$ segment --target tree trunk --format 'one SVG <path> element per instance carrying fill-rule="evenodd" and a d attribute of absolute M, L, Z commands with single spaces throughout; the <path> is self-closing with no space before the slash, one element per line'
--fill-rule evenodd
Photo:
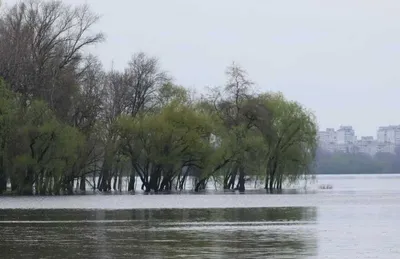
<path fill-rule="evenodd" d="M 5 174 L 4 170 L 0 164 L 0 194 L 3 194 L 7 189 L 7 176 Z"/>
<path fill-rule="evenodd" d="M 229 170 L 227 174 L 224 175 L 223 186 L 224 190 L 226 190 L 230 189 L 232 174 L 233 171 L 231 170 Z"/>
<path fill-rule="evenodd" d="M 51 194 L 53 193 L 54 185 L 54 177 L 51 176 L 51 173 L 48 173 L 47 176 L 47 180 L 46 178 L 47 183 L 47 185 L 46 183 L 48 190 L 47 188 L 47 193 Z"/>
<path fill-rule="evenodd" d="M 237 173 L 235 168 L 234 172 L 231 173 L 230 180 L 228 186 L 227 190 L 228 189 L 234 189 L 235 184 L 236 180 Z"/>
<path fill-rule="evenodd" d="M 122 190 L 122 175 L 121 172 L 118 178 L 118 191 L 121 192 Z"/>
<path fill-rule="evenodd" d="M 118 177 L 117 172 L 114 177 L 113 188 L 114 191 L 118 190 L 117 189 L 117 185 Z"/>
<path fill-rule="evenodd" d="M 72 195 L 73 193 L 74 178 L 71 176 L 67 176 L 66 181 L 66 187 L 67 193 L 68 195 Z"/>
<path fill-rule="evenodd" d="M 7 181 L 8 181 L 6 173 L 6 163 L 4 153 L 0 157 L 0 194 L 4 193 L 7 189 Z M 1 141 L 3 142 L 2 147 L 1 145 L 0 150 L 6 150 L 5 140 Z"/>
<path fill-rule="evenodd" d="M 172 189 L 172 181 L 170 177 L 163 177 L 162 181 L 160 185 L 160 191 L 171 191 Z"/>
<path fill-rule="evenodd" d="M 110 168 L 108 163 L 109 161 L 105 160 L 101 172 L 101 178 L 100 185 L 98 185 L 99 192 L 100 191 L 107 192 L 111 190 L 111 183 Z"/>
<path fill-rule="evenodd" d="M 84 191 L 82 192 L 86 191 L 86 178 L 85 176 L 81 176 L 80 179 L 80 191 Z"/>
<path fill-rule="evenodd" d="M 19 184 L 15 178 L 11 177 L 11 191 L 13 192 L 17 192 L 15 191 L 19 190 Z"/>
<path fill-rule="evenodd" d="M 278 178 L 277 189 L 282 190 L 282 187 L 283 177 L 281 174 Z"/>
<path fill-rule="evenodd" d="M 20 193 L 23 195 L 33 195 L 33 187 L 34 173 L 33 168 L 29 167 L 27 171 L 27 173 L 25 177 L 24 178 L 23 183 L 22 190 L 20 190 Z"/>
<path fill-rule="evenodd" d="M 48 178 L 46 173 L 45 175 L 44 171 L 39 178 L 40 183 L 39 194 L 41 195 L 45 195 L 47 194 L 47 190 Z"/>
<path fill-rule="evenodd" d="M 180 178 L 179 189 L 181 190 L 185 189 L 184 188 L 185 183 L 190 169 L 190 167 L 187 167 L 185 173 L 181 179 Z"/>
<path fill-rule="evenodd" d="M 148 187 L 146 188 L 146 192 L 151 192 L 149 191 L 154 190 L 156 192 L 158 192 L 158 183 L 159 179 L 157 178 L 159 178 L 157 173 L 155 173 L 150 177 L 150 181 Z"/>
<path fill-rule="evenodd" d="M 93 191 L 95 191 L 97 189 L 98 185 L 96 185 L 96 172 L 93 172 L 92 178 L 93 180 Z M 97 169 L 97 165 L 95 168 Z"/>
<path fill-rule="evenodd" d="M 206 178 L 201 179 L 198 183 L 197 183 L 195 188 L 195 192 L 197 192 L 206 188 Z"/>
<path fill-rule="evenodd" d="M 165 177 L 163 177 L 163 178 L 160 185 L 160 191 L 164 191 L 168 190 L 168 179 Z"/>
<path fill-rule="evenodd" d="M 267 171 L 265 180 L 265 184 L 264 189 L 268 190 L 269 177 L 269 173 L 267 169 L 266 171 Z"/>
<path fill-rule="evenodd" d="M 128 191 L 134 191 L 135 187 L 135 172 L 136 171 L 132 170 L 129 180 L 128 189 Z"/>
<path fill-rule="evenodd" d="M 103 177 L 101 173 L 100 173 L 97 183 L 97 188 L 100 192 L 101 191 L 100 188 L 101 188 L 101 184 L 103 180 L 102 181 Z"/>
<path fill-rule="evenodd" d="M 239 176 L 238 189 L 240 192 L 244 192 L 245 190 L 245 174 L 243 166 L 240 166 L 239 171 Z"/>

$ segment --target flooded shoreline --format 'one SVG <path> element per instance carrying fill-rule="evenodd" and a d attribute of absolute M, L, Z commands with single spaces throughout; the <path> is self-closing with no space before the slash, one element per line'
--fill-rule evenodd
<path fill-rule="evenodd" d="M 334 188 L 326 190 L 301 191 L 279 194 L 269 194 L 255 190 L 247 191 L 243 194 L 236 192 L 223 193 L 210 191 L 193 195 L 159 195 L 149 194 L 123 195 L 111 194 L 62 196 L 0 197 L 0 248 L 3 257 L 16 259 L 33 258 L 77 258 L 97 259 L 130 258 L 140 257 L 145 259 L 171 258 L 284 258 L 317 259 L 356 258 L 397 258 L 400 253 L 398 231 L 400 208 L 400 175 L 389 176 L 325 176 L 319 178 L 317 184 L 332 184 Z"/>

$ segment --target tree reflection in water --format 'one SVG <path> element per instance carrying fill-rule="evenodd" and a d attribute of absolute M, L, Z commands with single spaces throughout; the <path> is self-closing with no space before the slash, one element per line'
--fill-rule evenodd
<path fill-rule="evenodd" d="M 81 210 L 0 210 L 1 233 L 0 238 L 0 249 L 4 258 L 133 258 L 140 255 L 140 258 L 255 258 L 269 256 L 276 258 L 306 258 L 317 254 L 317 237 L 314 225 L 317 219 L 317 209 L 313 207 L 287 208 L 243 208 L 221 209 L 188 209 L 120 210 L 113 211 L 95 210 L 91 211 Z"/>

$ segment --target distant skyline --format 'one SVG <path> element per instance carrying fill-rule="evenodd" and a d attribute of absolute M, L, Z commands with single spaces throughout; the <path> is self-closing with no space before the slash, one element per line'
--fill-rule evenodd
<path fill-rule="evenodd" d="M 93 11 L 103 16 L 96 28 L 104 32 L 108 40 L 92 50 L 104 63 L 105 68 L 110 68 L 113 62 L 115 69 L 122 69 L 134 53 L 140 51 L 159 57 L 163 68 L 173 76 L 176 83 L 201 91 L 206 86 L 224 85 L 225 79 L 224 70 L 233 60 L 247 70 L 251 78 L 261 90 L 281 91 L 290 99 L 296 100 L 315 112 L 321 130 L 347 125 L 353 126 L 359 136 L 376 135 L 377 127 L 400 124 L 400 116 L 395 116 L 400 110 L 400 46 L 400 1 L 392 0 L 351 0 L 322 1 L 312 0 L 295 1 L 233 0 L 203 1 L 171 0 L 120 0 L 116 1 L 96 0 L 63 0 L 69 4 L 89 4 Z M 12 5 L 16 0 L 3 0 L 3 4 Z"/>
<path fill-rule="evenodd" d="M 329 129 L 333 129 L 335 131 L 340 130 L 342 126 L 343 127 L 352 127 L 353 132 L 354 130 L 354 135 L 359 139 L 362 137 L 372 137 L 375 139 L 376 139 L 378 132 L 379 128 L 383 127 L 384 128 L 393 127 L 398 128 L 400 125 L 400 123 L 399 123 L 395 125 L 382 125 L 376 126 L 375 131 L 373 134 L 367 135 L 363 135 L 358 133 L 357 129 L 350 124 L 351 125 L 339 125 L 335 127 L 319 128 L 319 132 L 325 132 Z"/>

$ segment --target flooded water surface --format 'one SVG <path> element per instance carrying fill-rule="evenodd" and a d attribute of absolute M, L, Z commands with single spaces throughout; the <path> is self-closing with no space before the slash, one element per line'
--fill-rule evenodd
<path fill-rule="evenodd" d="M 317 183 L 310 187 L 310 191 L 294 191 L 284 194 L 266 194 L 259 191 L 250 191 L 245 194 L 229 193 L 183 195 L 95 195 L 59 197 L 0 197 L 0 258 L 219 258 L 400 258 L 400 176 L 360 176 L 320 176 Z M 318 190 L 318 184 L 329 184 L 334 187 L 330 190 Z"/>

